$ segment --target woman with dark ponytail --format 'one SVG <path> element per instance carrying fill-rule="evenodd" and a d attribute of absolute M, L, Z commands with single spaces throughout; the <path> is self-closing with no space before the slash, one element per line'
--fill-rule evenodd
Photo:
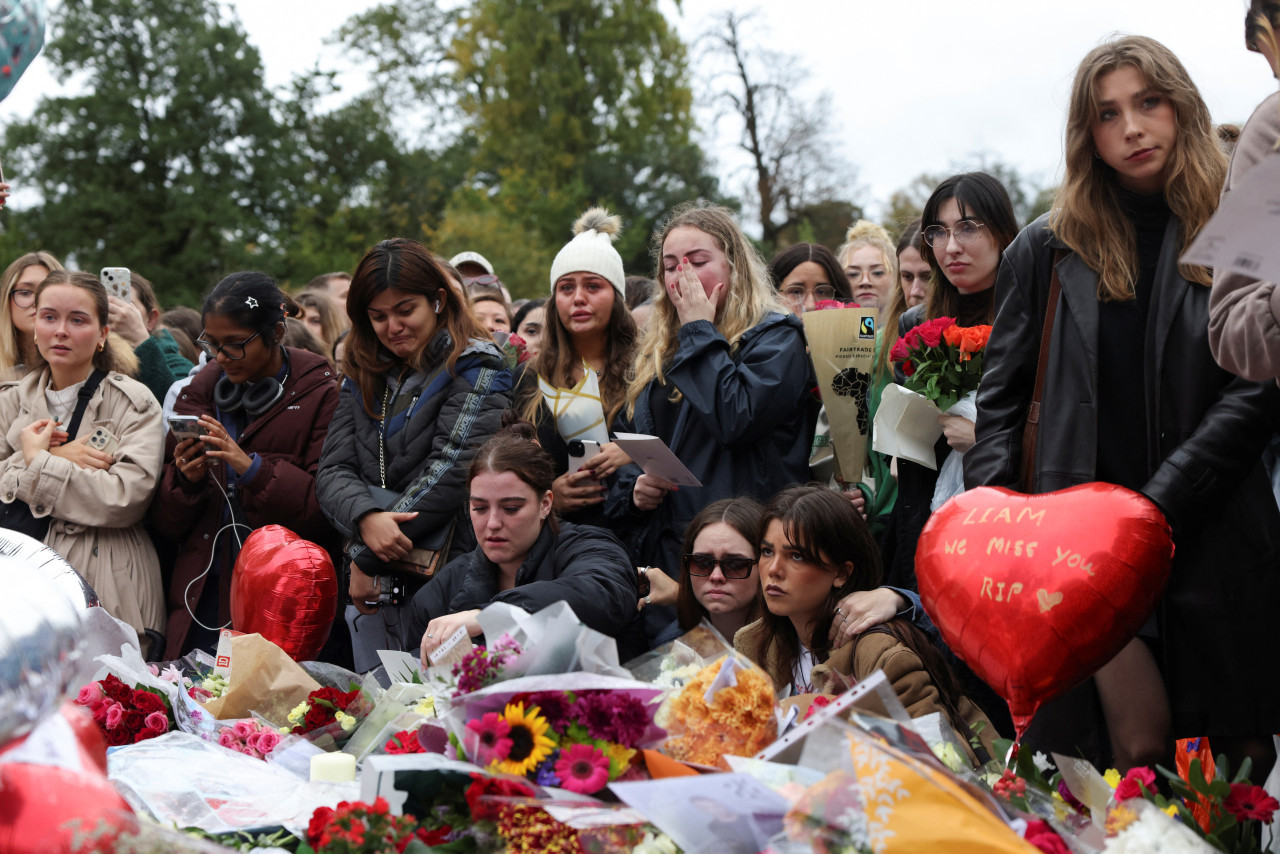
<path fill-rule="evenodd" d="M 206 298 L 202 313 L 204 330 L 196 342 L 209 360 L 178 398 L 174 410 L 176 416 L 198 416 L 199 439 L 168 432 L 165 470 L 150 516 L 155 527 L 181 543 L 169 593 L 168 649 L 165 658 L 175 658 L 197 647 L 207 649 L 217 644 L 217 631 L 228 625 L 231 572 L 240 545 L 253 529 L 276 523 L 326 547 L 336 546 L 336 536 L 324 518 L 316 498 L 315 477 L 326 435 L 339 398 L 334 372 L 325 358 L 283 345 L 286 317 L 298 317 L 300 309 L 265 272 L 240 272 L 225 277 Z"/>

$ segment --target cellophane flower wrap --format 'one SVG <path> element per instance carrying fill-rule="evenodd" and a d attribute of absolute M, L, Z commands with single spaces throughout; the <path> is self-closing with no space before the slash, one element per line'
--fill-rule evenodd
<path fill-rule="evenodd" d="M 896 342 L 890 352 L 891 360 L 900 364 L 906 379 L 904 384 L 907 389 L 919 393 L 935 403 L 940 410 L 946 411 L 968 394 L 977 390 L 982 375 L 985 350 L 991 331 L 991 326 L 960 327 L 952 317 L 942 317 L 921 324 L 911 329 Z"/>
<path fill-rule="evenodd" d="M 459 757 L 490 771 L 523 777 L 542 786 L 552 786 L 583 794 L 595 794 L 611 781 L 634 778 L 642 773 L 641 750 L 661 743 L 666 734 L 653 720 L 663 691 L 656 686 L 627 679 L 587 673 L 568 673 L 556 677 L 534 676 L 504 681 L 456 699 L 447 719 Z"/>
<path fill-rule="evenodd" d="M 691 679 L 666 699 L 655 721 L 668 730 L 669 737 L 662 747 L 663 752 L 681 761 L 729 770 L 725 755 L 752 756 L 777 739 L 776 698 L 771 680 L 760 668 L 736 653 L 727 653 L 699 670 Z"/>

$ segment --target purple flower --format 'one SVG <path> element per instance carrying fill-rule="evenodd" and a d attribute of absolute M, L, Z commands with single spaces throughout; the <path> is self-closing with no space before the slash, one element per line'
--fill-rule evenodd
<path fill-rule="evenodd" d="M 592 738 L 615 742 L 628 747 L 636 747 L 650 724 L 650 717 L 643 703 L 628 693 L 602 691 L 598 692 L 582 692 L 573 707 L 573 716 L 585 726 Z"/>
<path fill-rule="evenodd" d="M 555 770 L 555 764 L 558 760 L 561 754 L 561 750 L 556 750 L 535 769 L 535 773 L 534 782 L 540 786 L 549 787 L 560 787 L 561 781 Z"/>

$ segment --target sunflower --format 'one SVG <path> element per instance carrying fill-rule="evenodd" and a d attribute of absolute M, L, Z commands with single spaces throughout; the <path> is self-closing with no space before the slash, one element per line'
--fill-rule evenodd
<path fill-rule="evenodd" d="M 506 759 L 496 763 L 498 770 L 510 774 L 522 776 L 535 769 L 555 749 L 555 742 L 546 735 L 549 728 L 548 722 L 539 714 L 540 710 L 537 706 L 531 706 L 526 713 L 523 702 L 506 705 L 504 717 L 509 729 L 506 737 L 513 743 Z"/>

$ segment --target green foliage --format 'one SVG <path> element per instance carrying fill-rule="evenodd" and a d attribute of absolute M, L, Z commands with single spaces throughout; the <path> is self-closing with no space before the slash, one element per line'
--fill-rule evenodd
<path fill-rule="evenodd" d="M 601 203 L 622 216 L 625 228 L 617 247 L 629 271 L 650 273 L 647 240 L 663 215 L 680 201 L 717 195 L 702 150 L 692 140 L 694 127 L 685 48 L 665 19 L 656 0 L 475 0 L 464 13 L 452 50 L 462 91 L 459 102 L 479 143 L 475 164 L 475 179 L 495 211 L 512 215 L 522 230 L 539 242 L 521 247 L 525 252 L 554 254 L 571 236 L 570 224 L 586 207 Z M 516 285 L 523 291 L 534 277 L 526 264 Z"/>
<path fill-rule="evenodd" d="M 272 113 L 273 99 L 264 86 L 260 59 L 238 23 L 225 17 L 220 6 L 192 0 L 71 0 L 56 10 L 48 53 L 58 77 L 84 83 L 86 94 L 42 99 L 32 119 L 9 126 L 3 139 L 11 160 L 11 176 L 41 191 L 45 204 L 28 214 L 6 213 L 6 224 L 21 217 L 25 234 L 36 244 L 73 258 L 77 265 L 92 271 L 105 264 L 129 266 L 151 278 L 166 301 L 190 300 L 227 270 L 262 264 L 265 239 L 284 224 L 286 208 L 281 190 L 282 142 Z"/>

